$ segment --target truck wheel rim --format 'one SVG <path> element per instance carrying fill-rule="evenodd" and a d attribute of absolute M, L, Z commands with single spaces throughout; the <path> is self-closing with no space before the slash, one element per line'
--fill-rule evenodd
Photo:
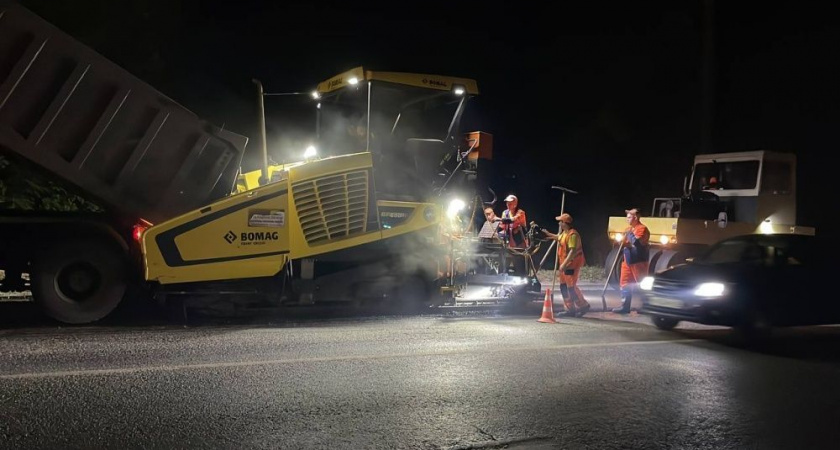
<path fill-rule="evenodd" d="M 101 276 L 98 270 L 90 263 L 81 261 L 70 264 L 64 267 L 60 270 L 56 279 L 57 288 L 62 297 L 69 301 L 76 302 L 83 302 L 90 298 L 98 290 L 101 283 Z"/>

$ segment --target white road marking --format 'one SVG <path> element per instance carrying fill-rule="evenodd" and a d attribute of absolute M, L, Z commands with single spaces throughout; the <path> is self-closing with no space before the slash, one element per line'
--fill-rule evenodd
<path fill-rule="evenodd" d="M 0 375 L 0 380 L 17 380 L 82 376 L 125 375 L 140 372 L 171 371 L 249 367 L 305 363 L 377 360 L 400 358 L 461 355 L 479 353 L 536 352 L 548 350 L 564 350 L 586 348 L 654 345 L 669 344 L 677 344 L 703 341 L 699 339 L 675 339 L 673 340 L 635 341 L 572 344 L 526 347 L 518 347 L 489 349 L 483 348 L 434 352 L 413 352 L 370 355 L 336 356 L 243 361 L 166 365 L 155 365 L 120 368 L 94 369 L 39 372 Z"/>

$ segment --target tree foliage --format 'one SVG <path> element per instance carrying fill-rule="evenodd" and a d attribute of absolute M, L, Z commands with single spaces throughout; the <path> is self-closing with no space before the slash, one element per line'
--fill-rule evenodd
<path fill-rule="evenodd" d="M 98 212 L 102 210 L 99 206 L 83 197 L 69 190 L 63 185 L 34 172 L 23 166 L 0 155 L 0 209 L 13 210 L 43 211 L 82 212 Z"/>

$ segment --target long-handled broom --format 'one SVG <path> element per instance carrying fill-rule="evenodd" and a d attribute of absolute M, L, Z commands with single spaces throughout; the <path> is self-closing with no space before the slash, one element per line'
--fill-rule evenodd
<path fill-rule="evenodd" d="M 606 300 L 605 295 L 607 289 L 611 278 L 615 270 L 615 268 L 622 254 L 622 245 L 623 244 L 619 243 L 615 260 L 613 262 L 610 268 L 610 270 L 605 282 L 601 297 L 603 310 L 607 312 Z"/>

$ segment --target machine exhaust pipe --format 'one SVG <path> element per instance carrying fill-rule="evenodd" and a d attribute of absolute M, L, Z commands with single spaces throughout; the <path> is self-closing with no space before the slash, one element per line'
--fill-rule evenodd
<path fill-rule="evenodd" d="M 258 116 L 261 140 L 262 166 L 262 175 L 259 181 L 260 186 L 267 184 L 269 179 L 268 170 L 268 163 L 267 144 L 265 119 L 264 102 L 264 89 L 262 83 L 256 79 L 252 79 L 252 82 L 257 86 L 258 94 Z"/>

